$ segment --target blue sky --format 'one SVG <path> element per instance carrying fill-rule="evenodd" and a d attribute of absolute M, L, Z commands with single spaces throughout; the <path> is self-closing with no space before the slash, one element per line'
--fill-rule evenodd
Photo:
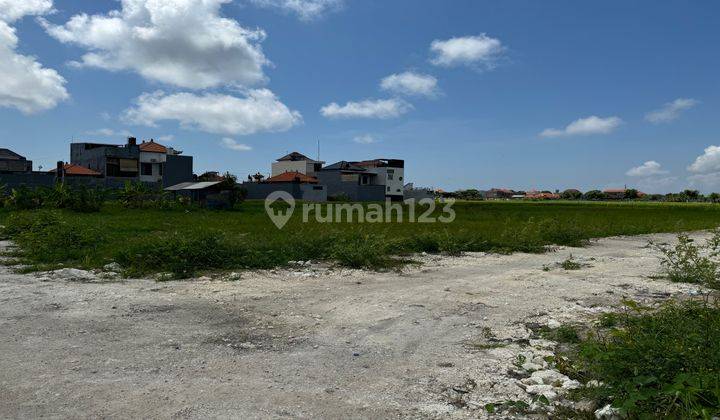
<path fill-rule="evenodd" d="M 195 157 L 196 172 L 207 170 L 231 171 L 243 177 L 257 171 L 268 172 L 271 160 L 295 149 L 314 157 L 320 140 L 322 159 L 329 162 L 381 157 L 406 159 L 408 181 L 444 189 L 506 187 L 520 189 L 599 188 L 633 186 L 652 193 L 689 188 L 720 192 L 720 53 L 720 3 L 713 1 L 644 1 L 298 0 L 0 0 L 0 80 L 0 136 L 2 143 L 48 169 L 59 159 L 69 160 L 69 141 L 123 142 L 128 132 L 141 139 L 154 137 Z"/>

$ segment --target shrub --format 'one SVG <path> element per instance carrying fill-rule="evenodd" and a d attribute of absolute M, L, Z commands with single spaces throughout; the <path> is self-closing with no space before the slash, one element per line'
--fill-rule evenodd
<path fill-rule="evenodd" d="M 610 403 L 619 408 L 630 418 L 709 418 L 720 415 L 720 307 L 717 301 L 689 301 L 683 303 L 671 302 L 654 312 L 630 302 L 631 311 L 613 321 L 618 326 L 604 330 L 599 330 L 580 343 L 576 352 L 570 355 L 570 374 L 583 381 L 600 380 L 604 385 L 593 390 L 594 397 L 603 404 Z"/>
<path fill-rule="evenodd" d="M 673 282 L 695 283 L 716 289 L 720 288 L 720 262 L 718 258 L 720 254 L 720 231 L 716 231 L 712 237 L 703 244 L 697 245 L 694 240 L 685 234 L 677 235 L 678 242 L 674 246 L 652 243 L 649 244 L 662 253 L 661 262 L 665 275 Z"/>
<path fill-rule="evenodd" d="M 31 189 L 25 186 L 21 186 L 12 190 L 10 195 L 7 200 L 7 203 L 10 208 L 16 210 L 28 210 L 39 209 L 43 204 L 44 195 L 40 189 Z"/>
<path fill-rule="evenodd" d="M 56 212 L 47 211 L 10 215 L 3 233 L 10 236 L 19 246 L 21 250 L 21 257 L 29 262 L 36 263 L 84 263 L 95 255 L 98 245 L 102 243 L 102 236 L 100 231 L 89 227 L 71 225 Z"/>
<path fill-rule="evenodd" d="M 215 232 L 204 232 L 185 234 L 175 233 L 168 236 L 159 237 L 129 245 L 118 253 L 115 257 L 115 261 L 125 268 L 129 275 L 141 275 L 161 271 L 171 272 L 175 278 L 186 278 L 190 277 L 200 270 L 220 269 L 232 267 L 239 256 L 221 233 Z"/>
<path fill-rule="evenodd" d="M 341 265 L 353 268 L 386 268 L 397 265 L 397 261 L 388 256 L 390 246 L 384 238 L 373 235 L 359 233 L 350 236 L 340 241 L 336 241 L 331 250 L 331 258 L 335 259 Z"/>

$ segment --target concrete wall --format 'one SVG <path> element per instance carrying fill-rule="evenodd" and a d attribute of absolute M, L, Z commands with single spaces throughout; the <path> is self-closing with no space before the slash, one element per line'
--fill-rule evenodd
<path fill-rule="evenodd" d="M 276 191 L 283 191 L 288 192 L 291 196 L 297 200 L 312 201 L 317 201 L 322 202 L 327 201 L 327 190 L 325 186 L 321 185 L 290 183 L 253 183 L 247 182 L 240 185 L 247 190 L 247 199 L 264 200 L 267 196 Z"/>
<path fill-rule="evenodd" d="M 0 184 L 5 185 L 7 191 L 21 186 L 25 186 L 29 188 L 46 187 L 53 187 L 56 182 L 56 178 L 55 173 L 41 172 L 29 172 L 25 173 L 0 173 Z M 96 188 L 119 189 L 123 188 L 128 179 L 124 178 L 114 178 L 112 177 L 102 178 L 82 176 L 69 176 L 64 179 L 66 184 L 72 186 L 86 186 L 92 188 Z M 159 188 L 159 184 L 147 183 L 152 187 Z M 138 180 L 131 180 L 135 182 Z"/>
<path fill-rule="evenodd" d="M 19 172 L 27 172 L 32 171 L 32 161 L 24 160 L 4 159 L 0 159 L 0 171 Z"/>
<path fill-rule="evenodd" d="M 272 171 L 271 175 L 272 177 L 288 172 L 298 172 L 305 175 L 314 176 L 314 163 L 307 161 L 282 161 L 278 162 L 272 162 Z"/>
<path fill-rule="evenodd" d="M 351 201 L 384 201 L 386 194 L 384 185 L 360 185 L 356 182 L 343 182 L 340 171 L 321 171 L 316 175 L 320 183 L 327 186 L 327 193 L 328 197 L 334 197 L 342 195 L 346 195 Z"/>
<path fill-rule="evenodd" d="M 180 183 L 193 181 L 193 156 L 173 155 L 167 155 L 165 166 L 163 172 L 163 186 L 167 187 L 179 184 Z"/>

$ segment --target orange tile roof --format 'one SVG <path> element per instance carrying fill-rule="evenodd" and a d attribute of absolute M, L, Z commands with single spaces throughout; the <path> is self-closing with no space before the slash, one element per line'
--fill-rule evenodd
<path fill-rule="evenodd" d="M 314 184 L 318 183 L 318 179 L 298 172 L 286 172 L 281 174 L 274 177 L 269 178 L 264 182 L 269 183 L 296 182 L 301 183 L 310 183 Z"/>
<path fill-rule="evenodd" d="M 102 175 L 101 173 L 85 167 L 79 165 L 68 163 L 64 163 L 64 171 L 66 175 L 77 176 L 98 176 Z M 50 171 L 48 171 L 53 173 L 57 171 L 54 169 Z"/>
<path fill-rule="evenodd" d="M 139 145 L 140 151 L 144 152 L 157 153 L 167 153 L 167 148 L 151 139 L 149 142 L 144 141 Z"/>

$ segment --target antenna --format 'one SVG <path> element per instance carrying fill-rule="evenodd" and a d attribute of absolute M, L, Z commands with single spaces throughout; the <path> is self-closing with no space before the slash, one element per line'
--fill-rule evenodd
<path fill-rule="evenodd" d="M 320 141 L 318 137 L 317 144 L 317 161 L 320 161 Z"/>

